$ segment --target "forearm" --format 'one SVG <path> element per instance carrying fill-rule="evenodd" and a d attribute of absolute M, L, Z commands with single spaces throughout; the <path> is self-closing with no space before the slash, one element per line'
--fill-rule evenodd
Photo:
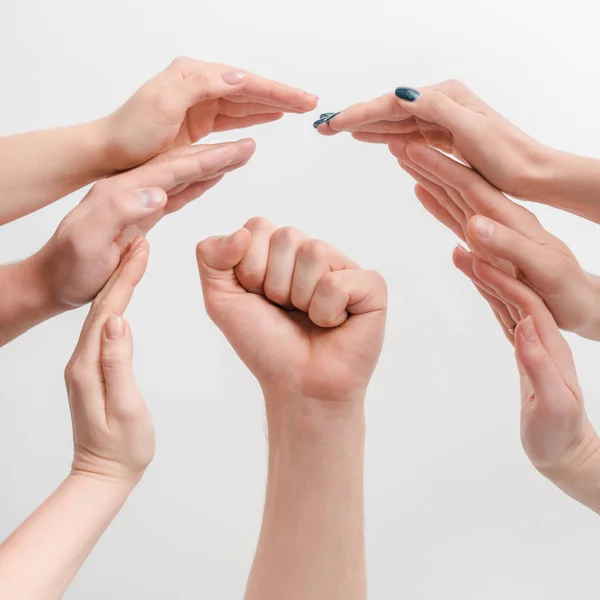
<path fill-rule="evenodd" d="M 61 597 L 98 540 L 124 504 L 131 490 L 131 486 L 112 480 L 101 480 L 79 475 L 70 475 L 51 497 L 0 546 L 0 597 L 15 600 L 55 600 Z"/>
<path fill-rule="evenodd" d="M 352 407 L 327 406 L 308 399 L 293 403 L 296 408 L 282 408 L 282 400 L 275 398 L 273 404 L 279 408 L 269 412 L 269 472 L 262 530 L 246 593 L 245 600 L 268 600 L 272 598 L 283 600 L 365 600 L 366 585 L 363 520 L 363 473 L 365 428 L 362 402 Z"/>
<path fill-rule="evenodd" d="M 19 263 L 0 266 L 0 347 L 4 345 L 38 324 L 58 314 L 64 310 L 55 305 L 45 283 L 44 268 L 39 253 Z"/>
<path fill-rule="evenodd" d="M 17 135 L 0 139 L 0 199 L 0 225 L 7 223 L 39 209 L 110 173 L 111 169 L 105 120 L 99 120 L 90 123 L 76 126 Z"/>
<path fill-rule="evenodd" d="M 596 223 L 600 223 L 600 160 L 593 158 L 574 155 L 564 152 L 549 149 L 545 149 L 537 161 L 539 168 L 535 170 L 535 180 L 530 187 L 526 198 L 559 208 L 583 217 Z"/>

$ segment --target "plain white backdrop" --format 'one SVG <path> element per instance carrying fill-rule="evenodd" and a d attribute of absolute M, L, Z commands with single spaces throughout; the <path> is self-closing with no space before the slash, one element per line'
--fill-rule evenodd
<path fill-rule="evenodd" d="M 135 373 L 154 417 L 158 436 L 157 456 L 140 486 L 87 562 L 66 597 L 70 599 L 241 599 L 259 529 L 266 476 L 265 424 L 259 388 L 204 313 L 195 261 L 194 244 L 208 235 L 232 232 L 255 214 L 298 227 L 337 245 L 364 266 L 380 270 L 389 281 L 390 307 L 386 346 L 369 393 L 366 480 L 367 539 L 370 597 L 419 600 L 596 599 L 600 593 L 600 519 L 558 492 L 532 469 L 521 450 L 518 431 L 519 391 L 512 353 L 486 305 L 450 261 L 455 239 L 426 213 L 413 196 L 412 183 L 383 148 L 359 144 L 347 136 L 320 138 L 310 126 L 318 115 L 405 85 L 416 86 L 458 77 L 517 124 L 546 143 L 581 154 L 597 155 L 600 130 L 597 20 L 589 0 L 554 3 L 529 0 L 506 0 L 497 3 L 468 0 L 283 2 L 277 1 L 107 0 L 103 2 L 4 0 L 0 6 L 1 135 L 82 122 L 111 112 L 141 84 L 180 54 L 233 64 L 321 95 L 320 111 L 214 140 L 254 135 L 259 148 L 252 162 L 184 211 L 162 222 L 149 236 L 152 249 L 149 269 L 128 312 L 136 346 Z M 52 320 L 0 350 L 0 538 L 4 538 L 61 482 L 71 461 L 70 421 L 62 377 L 87 309 L 83 309 Z M 81 193 L 0 230 L 0 262 L 17 261 L 40 248 Z M 600 228 L 562 213 L 534 206 L 544 225 L 569 244 L 586 268 L 600 273 Z M 591 418 L 600 424 L 599 346 L 571 337 Z"/>

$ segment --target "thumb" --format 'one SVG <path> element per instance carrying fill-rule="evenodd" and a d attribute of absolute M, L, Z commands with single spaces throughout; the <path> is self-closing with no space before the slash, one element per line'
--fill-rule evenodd
<path fill-rule="evenodd" d="M 80 235 L 87 239 L 89 246 L 93 246 L 95 240 L 101 245 L 111 243 L 124 230 L 129 226 L 156 214 L 167 204 L 167 194 L 161 188 L 148 188 L 146 189 L 130 190 L 115 193 L 105 198 L 100 198 L 97 206 L 81 222 Z"/>
<path fill-rule="evenodd" d="M 235 273 L 234 268 L 239 264 L 251 245 L 252 235 L 248 229 L 243 228 L 228 236 L 224 237 L 211 237 L 199 243 L 196 249 L 197 260 L 206 308 L 209 314 L 219 296 L 230 294 L 248 293 L 240 284 Z"/>
<path fill-rule="evenodd" d="M 448 129 L 452 134 L 459 133 L 467 133 L 473 123 L 474 113 L 462 106 L 440 91 L 425 89 L 421 91 L 412 88 L 398 87 L 394 92 L 403 109 L 424 121 L 437 124 Z"/>
<path fill-rule="evenodd" d="M 102 336 L 102 343 L 100 359 L 106 394 L 106 412 L 109 417 L 121 418 L 135 414 L 139 397 L 133 375 L 132 364 L 133 351 L 131 333 L 128 325 L 123 317 L 113 315 L 108 318 L 104 326 Z"/>

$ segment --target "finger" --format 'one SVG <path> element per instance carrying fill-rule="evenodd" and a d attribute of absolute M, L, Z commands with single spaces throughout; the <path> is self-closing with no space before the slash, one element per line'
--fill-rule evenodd
<path fill-rule="evenodd" d="M 224 116 L 238 119 L 251 116 L 255 116 L 269 114 L 281 114 L 283 117 L 283 112 L 276 110 L 273 105 L 259 102 L 254 102 L 250 101 L 246 102 L 232 102 L 227 99 L 225 99 L 220 102 L 220 114 Z"/>
<path fill-rule="evenodd" d="M 508 275 L 502 271 L 480 260 L 475 260 L 473 267 L 475 274 L 489 287 L 493 289 L 495 294 L 506 303 L 514 306 L 519 310 L 520 321 L 530 316 L 534 318 L 537 333 L 542 343 L 560 370 L 568 386 L 572 389 L 577 389 L 577 378 L 572 376 L 575 369 L 572 354 L 568 345 L 562 336 L 551 313 L 540 296 L 525 284 Z"/>
<path fill-rule="evenodd" d="M 379 311 L 385 311 L 387 304 L 387 289 L 385 281 L 381 275 L 373 271 L 355 270 L 344 270 L 326 273 L 318 282 L 309 306 L 308 313 L 312 322 L 321 327 L 337 327 L 346 321 L 349 315 L 359 315 Z"/>
<path fill-rule="evenodd" d="M 264 284 L 265 296 L 274 303 L 285 308 L 292 307 L 291 292 L 294 270 L 298 251 L 304 242 L 309 239 L 307 235 L 292 227 L 284 227 L 275 231 L 272 235 L 270 241 L 267 269 Z"/>
<path fill-rule="evenodd" d="M 190 73 L 173 86 L 165 89 L 166 94 L 164 101 L 167 114 L 173 113 L 175 117 L 195 105 L 208 100 L 224 97 L 232 94 L 244 88 L 247 83 L 249 75 L 241 70 L 229 70 L 222 72 L 202 68 Z"/>
<path fill-rule="evenodd" d="M 268 263 L 270 240 L 272 235 L 278 227 L 266 219 L 260 217 L 256 217 L 249 220 L 244 226 L 251 234 L 252 242 L 249 248 L 240 262 L 235 268 L 236 275 L 243 288 L 249 292 L 264 294 L 264 285 Z"/>
<path fill-rule="evenodd" d="M 123 257 L 121 263 L 92 304 L 82 329 L 76 348 L 70 361 L 70 365 L 88 376 L 91 381 L 101 381 L 101 373 L 98 372 L 101 346 L 101 332 L 109 315 L 122 316 L 130 301 L 135 288 L 142 278 L 147 266 L 149 247 L 147 241 L 142 238 L 137 238 Z"/>
<path fill-rule="evenodd" d="M 535 400 L 549 409 L 552 413 L 563 404 L 565 397 L 570 398 L 574 396 L 573 391 L 566 383 L 559 368 L 548 351 L 544 346 L 536 330 L 536 325 L 534 320 L 530 315 L 518 325 L 515 334 L 515 343 L 517 358 L 529 379 L 535 393 Z M 576 379 L 576 374 L 572 372 L 571 377 Z"/>
<path fill-rule="evenodd" d="M 471 211 L 495 220 L 515 230 L 526 234 L 533 228 L 540 227 L 533 214 L 523 207 L 513 202 L 491 185 L 477 173 L 470 168 L 425 145 L 410 144 L 406 151 L 408 156 L 416 165 L 435 176 L 444 185 L 449 186 L 459 192 Z"/>
<path fill-rule="evenodd" d="M 453 259 L 454 265 L 470 279 L 480 293 L 489 304 L 502 327 L 503 331 L 510 336 L 509 341 L 513 342 L 513 338 L 514 329 L 520 318 L 517 309 L 501 300 L 495 293 L 493 289 L 488 286 L 475 274 L 473 269 L 474 257 L 471 253 L 466 252 L 462 247 L 458 246 L 453 253 Z"/>
<path fill-rule="evenodd" d="M 555 293 L 564 286 L 565 282 L 563 278 L 557 279 L 554 274 L 567 258 L 558 253 L 532 241 L 523 235 L 487 218 L 480 216 L 475 216 L 469 221 L 467 229 L 474 250 L 482 256 L 491 256 L 509 262 L 522 272 L 537 290 L 547 293 Z"/>
<path fill-rule="evenodd" d="M 424 88 L 417 90 L 413 88 L 400 87 L 395 90 L 396 100 L 403 111 L 431 123 L 435 123 L 450 130 L 456 135 L 470 135 L 480 124 L 480 119 L 484 117 L 460 105 L 443 92 L 433 88 Z"/>
<path fill-rule="evenodd" d="M 352 133 L 359 132 L 394 134 L 408 134 L 417 132 L 418 128 L 413 118 L 409 118 L 398 121 L 382 121 L 360 126 L 352 129 Z"/>
<path fill-rule="evenodd" d="M 225 116 L 217 116 L 214 122 L 213 132 L 217 132 L 228 131 L 234 129 L 241 129 L 278 121 L 285 115 L 281 112 L 272 112 L 270 113 L 237 118 Z"/>
<path fill-rule="evenodd" d="M 105 198 L 98 197 L 96 206 L 77 222 L 77 235 L 86 240 L 86 248 L 91 252 L 97 253 L 99 249 L 109 248 L 111 244 L 123 230 L 132 225 L 162 212 L 167 202 L 167 194 L 160 188 L 146 188 L 145 189 L 124 191 L 117 192 Z"/>
<path fill-rule="evenodd" d="M 445 206 L 432 195 L 429 190 L 424 187 L 423 183 L 420 183 L 415 186 L 415 194 L 417 198 L 428 212 L 435 218 L 449 229 L 466 244 L 466 238 L 463 231 L 463 227 L 460 222 L 456 220 Z M 407 166 L 405 169 L 413 177 L 417 176 L 419 181 L 420 177 L 416 172 L 412 172 Z"/>
<path fill-rule="evenodd" d="M 330 127 L 335 132 L 352 130 L 358 127 L 390 119 L 410 118 L 412 113 L 404 109 L 399 103 L 393 94 L 389 93 L 370 101 L 358 103 L 342 111 L 328 123 Z"/>
<path fill-rule="evenodd" d="M 102 186 L 112 189 L 132 189 L 140 187 L 157 187 L 169 192 L 181 185 L 214 178 L 221 171 L 232 164 L 249 160 L 256 150 L 256 143 L 250 139 L 245 139 L 237 142 L 224 144 L 209 148 L 201 146 L 199 150 L 189 154 L 177 155 L 166 161 L 146 165 L 108 179 Z"/>
<path fill-rule="evenodd" d="M 220 305 L 233 295 L 246 294 L 246 290 L 240 285 L 235 272 L 235 268 L 241 261 L 252 243 L 252 235 L 249 230 L 242 228 L 231 235 L 223 237 L 211 237 L 199 243 L 196 249 L 196 255 L 206 309 L 208 314 L 215 323 L 219 324 L 220 318 Z"/>
<path fill-rule="evenodd" d="M 352 137 L 359 141 L 370 143 L 383 144 L 387 144 L 388 146 L 398 140 L 401 140 L 405 142 L 426 143 L 425 138 L 418 132 L 406 134 L 392 134 L 372 133 L 364 131 L 351 131 Z"/>
<path fill-rule="evenodd" d="M 132 365 L 133 349 L 130 329 L 124 318 L 113 315 L 108 317 L 103 326 L 100 359 L 105 389 L 106 409 L 108 421 L 112 418 L 119 419 L 128 418 L 135 415 L 140 403 L 140 396 L 134 379 Z"/>
<path fill-rule="evenodd" d="M 357 265 L 332 246 L 319 240 L 309 239 L 302 244 L 298 251 L 293 277 L 291 295 L 291 302 L 298 309 L 307 313 L 318 283 L 323 276 L 330 272 L 357 268 Z"/>
<path fill-rule="evenodd" d="M 312 110 L 317 106 L 318 98 L 313 95 L 303 91 L 275 81 L 261 77 L 252 73 L 248 73 L 247 79 L 242 89 L 238 91 L 236 95 L 242 95 L 260 102 L 265 102 L 284 109 L 292 109 L 303 112 L 307 112 Z"/>

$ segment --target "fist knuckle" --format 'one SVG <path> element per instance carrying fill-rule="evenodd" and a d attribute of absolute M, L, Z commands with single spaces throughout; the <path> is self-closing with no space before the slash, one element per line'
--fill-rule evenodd
<path fill-rule="evenodd" d="M 303 243 L 299 251 L 299 257 L 303 260 L 314 262 L 320 262 L 325 260 L 329 254 L 329 245 L 322 241 L 317 239 L 310 239 Z"/>
<path fill-rule="evenodd" d="M 280 228 L 275 231 L 272 237 L 272 242 L 275 243 L 285 245 L 292 243 L 299 239 L 303 237 L 302 232 L 295 228 L 290 226 L 285 226 Z"/>
<path fill-rule="evenodd" d="M 243 227 L 251 231 L 263 231 L 268 229 L 272 227 L 272 223 L 267 219 L 263 217 L 258 216 L 250 218 Z"/>

